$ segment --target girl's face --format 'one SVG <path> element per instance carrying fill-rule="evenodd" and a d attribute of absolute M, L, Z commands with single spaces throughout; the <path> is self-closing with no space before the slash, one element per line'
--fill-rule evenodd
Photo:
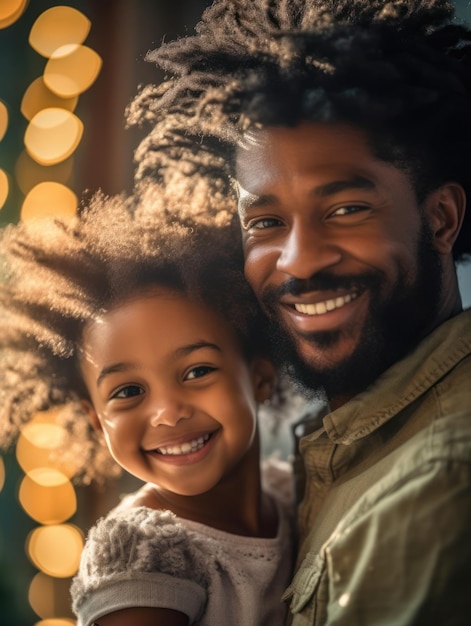
<path fill-rule="evenodd" d="M 256 359 L 250 365 L 243 355 L 236 335 L 225 319 L 203 304 L 193 302 L 183 295 L 165 288 L 159 288 L 119 305 L 88 325 L 83 336 L 81 369 L 94 408 L 89 410 L 92 422 L 103 433 L 112 456 L 125 470 L 143 480 L 180 495 L 198 495 L 213 488 L 238 466 L 253 448 L 256 426 L 256 404 L 269 396 L 272 380 L 272 368 L 266 361 Z"/>

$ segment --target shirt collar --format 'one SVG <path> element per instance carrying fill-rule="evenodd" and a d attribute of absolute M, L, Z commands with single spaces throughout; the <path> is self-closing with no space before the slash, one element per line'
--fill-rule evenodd
<path fill-rule="evenodd" d="M 426 392 L 462 360 L 471 353 L 471 308 L 448 320 L 437 328 L 418 345 L 415 351 L 389 368 L 366 390 L 335 411 L 326 416 L 323 421 L 326 434 L 334 443 L 349 444 L 373 432 L 399 412 Z M 319 435 L 313 432 L 313 438 Z"/>

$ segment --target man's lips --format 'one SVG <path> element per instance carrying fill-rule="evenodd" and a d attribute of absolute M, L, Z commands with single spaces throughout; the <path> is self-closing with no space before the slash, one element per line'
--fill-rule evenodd
<path fill-rule="evenodd" d="M 359 321 L 360 317 L 364 317 L 369 300 L 365 297 L 368 291 L 356 289 L 319 292 L 313 292 L 296 296 L 286 296 L 280 299 L 278 304 L 280 317 L 284 319 L 282 323 L 287 329 L 291 328 L 295 333 L 303 334 L 320 333 L 338 331 L 352 324 L 354 320 Z"/>
<path fill-rule="evenodd" d="M 342 308 L 353 300 L 357 298 L 359 294 L 358 290 L 353 290 L 349 292 L 341 294 L 331 294 L 324 296 L 317 294 L 305 294 L 302 296 L 295 296 L 285 297 L 281 299 L 280 303 L 293 309 L 298 313 L 309 316 L 317 316 L 326 314 Z"/>

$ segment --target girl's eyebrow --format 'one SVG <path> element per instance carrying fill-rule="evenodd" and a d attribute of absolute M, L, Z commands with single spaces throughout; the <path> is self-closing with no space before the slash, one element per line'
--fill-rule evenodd
<path fill-rule="evenodd" d="M 178 357 L 186 356 L 197 350 L 204 349 L 209 349 L 214 350 L 220 353 L 222 352 L 221 348 L 216 344 L 203 340 L 201 340 L 196 342 L 182 346 L 175 351 L 175 356 Z M 98 376 L 96 382 L 98 388 L 105 378 L 110 374 L 128 371 L 136 366 L 132 363 L 120 362 L 103 367 Z"/>
<path fill-rule="evenodd" d="M 222 353 L 221 347 L 216 344 L 203 340 L 199 341 L 185 345 L 176 350 L 176 356 L 185 356 L 197 350 L 208 348 Z"/>
<path fill-rule="evenodd" d="M 98 388 L 105 378 L 112 373 L 123 372 L 133 369 L 133 364 L 129 363 L 120 362 L 118 363 L 103 367 L 98 376 L 96 383 Z"/>

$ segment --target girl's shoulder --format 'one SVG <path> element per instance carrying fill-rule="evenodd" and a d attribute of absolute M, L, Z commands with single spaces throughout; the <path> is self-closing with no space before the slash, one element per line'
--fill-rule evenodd
<path fill-rule="evenodd" d="M 122 503 L 103 518 L 99 519 L 89 531 L 82 554 L 79 570 L 74 582 L 73 588 L 75 595 L 82 596 L 105 583 L 142 575 L 163 574 L 182 579 L 190 579 L 203 587 L 207 587 L 205 560 L 198 547 L 189 535 L 188 531 L 170 510 L 154 509 L 144 505 L 137 505 L 139 499 L 136 494 L 135 505 L 131 505 L 132 499 Z"/>
<path fill-rule="evenodd" d="M 145 606 L 173 606 L 159 603 L 168 588 L 171 597 L 176 597 L 177 592 L 198 597 L 201 605 L 204 606 L 208 585 L 206 558 L 185 528 L 171 511 L 138 505 L 139 499 L 136 494 L 135 505 L 131 505 L 132 499 L 120 505 L 98 521 L 90 530 L 82 554 L 79 569 L 71 585 L 72 606 L 77 615 L 87 614 L 97 602 L 104 604 L 111 611 L 136 605 L 136 592 L 153 600 Z"/>
<path fill-rule="evenodd" d="M 163 503 L 159 500 L 157 491 L 154 484 L 146 483 L 136 491 L 125 495 L 111 513 L 114 513 L 124 511 L 140 507 L 147 507 L 151 509 L 161 510 L 166 508 Z"/>

